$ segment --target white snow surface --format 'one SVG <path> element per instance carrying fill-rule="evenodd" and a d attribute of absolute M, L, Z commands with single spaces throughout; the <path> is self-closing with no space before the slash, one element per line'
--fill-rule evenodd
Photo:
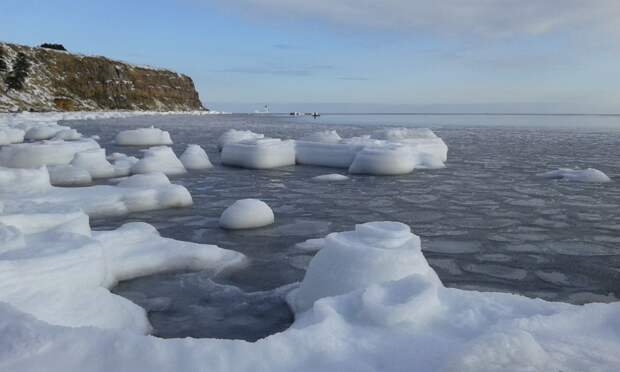
<path fill-rule="evenodd" d="M 610 182 L 611 180 L 605 173 L 597 169 L 591 168 L 584 169 L 580 169 L 560 168 L 560 169 L 543 173 L 538 176 L 545 178 L 556 179 L 560 179 L 569 181 L 580 182 L 584 182 L 599 183 Z"/>
<path fill-rule="evenodd" d="M 324 247 L 311 262 L 308 271 L 299 288 L 289 294 L 290 301 L 304 304 L 305 310 L 297 309 L 294 323 L 289 329 L 253 343 L 242 341 L 210 339 L 161 339 L 143 335 L 149 328 L 142 309 L 106 291 L 113 281 L 152 271 L 141 266 L 160 268 L 166 254 L 184 254 L 180 267 L 189 262 L 187 249 L 170 249 L 169 242 L 160 242 L 154 250 L 144 242 L 160 239 L 147 224 L 128 224 L 113 232 L 80 234 L 81 229 L 61 237 L 71 243 L 36 254 L 36 260 L 26 259 L 33 248 L 20 248 L 19 231 L 10 229 L 2 236 L 15 241 L 16 248 L 1 255 L 0 286 L 0 365 L 4 370 L 157 371 L 182 370 L 237 371 L 312 371 L 327 370 L 350 371 L 582 371 L 587 370 L 614 371 L 620 362 L 620 303 L 579 305 L 550 302 L 502 293 L 468 291 L 444 287 L 421 254 L 418 238 L 400 223 L 380 222 L 357 226 L 355 231 L 331 234 L 324 240 Z M 210 246 L 194 246 L 206 255 L 203 264 L 216 266 L 239 262 L 239 256 Z M 26 241 L 35 241 L 31 234 L 22 237 Z M 92 325 L 96 327 L 72 328 L 76 325 Z M 42 234 L 54 234 L 52 228 Z"/>
<path fill-rule="evenodd" d="M 173 144 L 170 133 L 157 128 L 152 127 L 148 128 L 141 128 L 128 130 L 124 130 L 118 133 L 115 139 L 116 144 L 128 146 L 146 146 L 169 145 Z"/>
<path fill-rule="evenodd" d="M 156 146 L 143 151 L 144 154 L 142 159 L 133 164 L 131 170 L 132 173 L 146 173 L 161 172 L 170 175 L 177 175 L 186 173 L 186 170 L 183 164 L 169 146 Z"/>
<path fill-rule="evenodd" d="M 182 163 L 186 169 L 191 170 L 201 170 L 211 168 L 213 167 L 207 154 L 203 148 L 196 144 L 189 144 L 186 149 L 179 158 Z"/>
<path fill-rule="evenodd" d="M 261 227 L 273 224 L 275 219 L 272 209 L 263 201 L 255 199 L 244 199 L 236 201 L 231 205 L 225 209 L 220 218 L 219 224 L 222 228 L 229 229 L 249 229 Z"/>

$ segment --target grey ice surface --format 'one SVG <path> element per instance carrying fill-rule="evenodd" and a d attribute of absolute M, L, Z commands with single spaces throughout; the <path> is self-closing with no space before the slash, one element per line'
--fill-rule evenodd
<path fill-rule="evenodd" d="M 188 187 L 196 204 L 191 208 L 139 213 L 121 219 L 92 220 L 94 229 L 111 229 L 129 221 L 144 221 L 155 225 L 163 236 L 210 244 L 242 252 L 252 260 L 247 268 L 215 278 L 204 272 L 157 275 L 121 283 L 114 291 L 146 307 L 156 334 L 167 338 L 188 336 L 256 339 L 285 328 L 293 319 L 279 292 L 274 289 L 300 280 L 313 251 L 300 249 L 294 245 L 310 238 L 320 238 L 331 232 L 352 229 L 356 223 L 390 219 L 408 224 L 422 239 L 426 257 L 447 286 L 466 289 L 503 291 L 567 302 L 615 301 L 620 295 L 620 118 L 570 117 L 569 129 L 557 123 L 563 118 L 515 117 L 511 127 L 511 117 L 483 117 L 479 126 L 475 117 L 462 117 L 323 116 L 317 120 L 284 116 L 194 116 L 146 117 L 70 123 L 86 135 L 98 134 L 108 153 L 117 151 L 137 155 L 140 148 L 113 146 L 113 137 L 122 129 L 152 125 L 170 131 L 179 155 L 190 142 L 204 146 L 215 167 L 204 172 L 191 172 L 172 180 Z M 294 166 L 272 170 L 247 170 L 221 166 L 215 140 L 228 128 L 248 129 L 274 137 L 295 138 L 323 129 L 336 129 L 343 137 L 372 133 L 387 125 L 431 127 L 449 146 L 447 168 L 438 170 L 415 170 L 412 174 L 394 177 L 353 176 L 346 182 L 311 182 L 312 177 L 336 171 L 325 167 Z M 276 224 L 256 230 L 230 231 L 218 228 L 218 216 L 233 201 L 244 198 L 259 198 L 274 208 Z M 596 167 L 609 175 L 613 182 L 602 184 L 573 183 L 539 178 L 535 174 L 561 167 Z M 493 119 L 500 120 L 502 125 L 492 126 Z"/>

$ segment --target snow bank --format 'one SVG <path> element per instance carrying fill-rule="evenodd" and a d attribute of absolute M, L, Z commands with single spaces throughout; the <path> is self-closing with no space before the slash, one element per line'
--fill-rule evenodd
<path fill-rule="evenodd" d="M 313 177 L 313 180 L 320 181 L 344 181 L 349 179 L 349 177 L 339 174 L 324 174 L 326 175 L 321 175 Z"/>
<path fill-rule="evenodd" d="M 128 146 L 145 146 L 168 145 L 173 144 L 169 132 L 157 128 L 152 127 L 148 128 L 142 128 L 122 131 L 118 133 L 115 139 L 116 144 Z"/>
<path fill-rule="evenodd" d="M 271 138 L 264 138 L 255 140 L 248 140 L 236 143 L 228 143 L 223 147 L 221 156 L 222 164 L 227 165 L 253 169 L 267 169 L 293 165 L 295 164 L 295 145 L 294 141 Z"/>
<path fill-rule="evenodd" d="M 191 170 L 198 170 L 207 169 L 213 167 L 210 161 L 208 156 L 203 148 L 198 145 L 194 144 L 190 144 L 183 153 L 180 157 L 180 160 L 186 169 Z"/>
<path fill-rule="evenodd" d="M 0 149 L 0 166 L 16 168 L 37 168 L 46 165 L 65 165 L 70 163 L 73 159 L 76 153 L 93 149 L 100 149 L 99 144 L 95 141 L 91 139 L 83 139 L 76 141 L 46 141 L 31 143 L 23 143 L 4 146 Z"/>
<path fill-rule="evenodd" d="M 177 175 L 186 173 L 186 169 L 171 148 L 166 146 L 158 146 L 144 150 L 144 157 L 134 164 L 131 169 L 131 173 L 144 173 L 161 172 L 170 175 Z"/>
<path fill-rule="evenodd" d="M 322 241 L 323 247 L 312 260 L 300 287 L 288 295 L 294 306 L 303 305 L 295 314 L 295 322 L 289 329 L 256 342 L 210 339 L 161 339 L 140 335 L 148 329 L 143 310 L 107 292 L 110 282 L 142 271 L 134 263 L 168 262 L 167 255 L 190 254 L 194 250 L 181 247 L 172 254 L 167 250 L 176 244 L 160 237 L 146 224 L 130 224 L 112 232 L 92 233 L 92 237 L 77 234 L 53 235 L 53 231 L 43 231 L 50 241 L 65 239 L 72 245 L 40 252 L 28 259 L 29 250 L 20 248 L 19 229 L 5 229 L 4 237 L 13 241 L 16 248 L 0 255 L 0 303 L 0 331 L 0 366 L 10 370 L 65 370 L 98 371 L 105 353 L 105 370 L 141 370 L 158 371 L 207 369 L 211 371 L 332 371 L 496 371 L 500 370 L 521 371 L 615 371 L 620 363 L 620 303 L 576 305 L 550 302 L 504 293 L 468 291 L 444 287 L 422 256 L 417 238 L 401 223 L 380 222 L 356 226 L 355 231 L 332 234 Z M 238 262 L 239 258 L 228 256 L 225 251 L 193 246 L 214 259 L 201 261 L 212 268 L 222 262 Z M 90 325 L 121 330 L 70 327 L 76 325 Z M 177 262 L 194 263 L 194 258 L 186 257 Z M 23 233 L 22 238 L 28 241 L 35 238 Z"/>
<path fill-rule="evenodd" d="M 589 168 L 581 170 L 576 169 L 564 168 L 560 168 L 560 169 L 543 173 L 538 176 L 551 179 L 561 179 L 569 181 L 582 182 L 594 182 L 592 183 L 610 182 L 611 180 L 606 174 L 599 170 L 593 168 Z"/>
<path fill-rule="evenodd" d="M 262 134 L 255 133 L 249 130 L 242 130 L 230 129 L 223 134 L 218 140 L 218 148 L 221 152 L 225 145 L 245 141 L 261 139 L 266 137 Z"/>
<path fill-rule="evenodd" d="M 237 201 L 227 208 L 225 209 L 220 218 L 219 223 L 220 226 L 226 229 L 249 229 L 261 227 L 273 224 L 275 219 L 274 214 L 270 207 L 262 201 L 255 199 L 243 199 Z"/>

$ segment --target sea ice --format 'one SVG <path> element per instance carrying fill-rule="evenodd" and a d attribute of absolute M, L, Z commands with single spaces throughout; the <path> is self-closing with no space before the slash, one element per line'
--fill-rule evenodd
<path fill-rule="evenodd" d="M 180 160 L 186 169 L 191 170 L 196 170 L 207 169 L 213 167 L 210 161 L 208 156 L 203 148 L 198 145 L 194 144 L 190 144 L 183 153 L 180 157 Z"/>
<path fill-rule="evenodd" d="M 266 226 L 274 223 L 274 214 L 270 207 L 262 201 L 255 199 L 243 199 L 237 201 L 227 208 L 222 214 L 219 221 L 220 226 L 227 229 L 251 229 Z"/>
<path fill-rule="evenodd" d="M 295 141 L 272 138 L 264 138 L 253 140 L 245 140 L 241 142 L 232 143 L 228 143 L 223 147 L 221 156 L 222 164 L 253 169 L 267 169 L 281 167 L 295 164 Z"/>
<path fill-rule="evenodd" d="M 0 166 L 15 168 L 37 168 L 46 165 L 58 165 L 69 164 L 73 159 L 76 153 L 92 149 L 100 149 L 99 143 L 91 139 L 82 139 L 75 141 L 46 141 L 30 143 L 22 143 L 3 146 L 0 150 Z"/>
<path fill-rule="evenodd" d="M 53 165 L 47 167 L 50 177 L 51 184 L 55 186 L 82 186 L 92 183 L 92 178 L 89 172 L 85 169 L 69 165 Z"/>
<path fill-rule="evenodd" d="M 177 175 L 186 173 L 186 169 L 171 148 L 167 146 L 158 146 L 156 147 L 152 147 L 144 151 L 143 158 L 134 164 L 131 169 L 131 173 L 144 173 L 161 172 L 167 175 Z"/>
<path fill-rule="evenodd" d="M 373 147 L 366 147 L 357 154 L 353 162 L 349 168 L 349 172 L 355 174 L 386 175 L 398 175 L 411 173 L 415 167 L 414 155 L 409 147 L 400 145 L 389 145 L 391 146 Z"/>
<path fill-rule="evenodd" d="M 110 178 L 117 175 L 116 171 L 113 165 L 108 162 L 105 155 L 105 149 L 99 148 L 101 149 L 92 149 L 76 153 L 70 165 L 87 171 L 93 179 L 102 178 Z"/>
<path fill-rule="evenodd" d="M 16 143 L 20 143 L 24 141 L 25 132 L 21 129 L 8 127 L 0 127 L 0 145 L 6 145 Z"/>
<path fill-rule="evenodd" d="M 218 148 L 220 151 L 228 144 L 236 143 L 244 141 L 261 139 L 265 137 L 264 134 L 255 133 L 249 130 L 244 130 L 228 129 L 218 140 Z"/>
<path fill-rule="evenodd" d="M 148 128 L 142 128 L 122 131 L 118 133 L 115 139 L 116 144 L 127 146 L 146 146 L 169 145 L 173 143 L 169 133 L 157 128 L 152 127 Z"/>
<path fill-rule="evenodd" d="M 544 178 L 556 179 L 560 179 L 569 181 L 584 182 L 610 182 L 611 180 L 606 174 L 599 170 L 593 168 L 581 169 L 560 168 L 560 169 L 543 173 L 538 175 Z"/>
<path fill-rule="evenodd" d="M 349 177 L 339 174 L 334 174 L 336 173 L 332 174 L 329 174 L 321 175 L 313 177 L 313 180 L 320 181 L 344 181 L 349 179 Z"/>
<path fill-rule="evenodd" d="M 313 142 L 326 143 L 339 143 L 343 138 L 334 130 L 324 130 L 326 131 L 317 132 L 310 134 L 299 139 L 299 141 Z"/>

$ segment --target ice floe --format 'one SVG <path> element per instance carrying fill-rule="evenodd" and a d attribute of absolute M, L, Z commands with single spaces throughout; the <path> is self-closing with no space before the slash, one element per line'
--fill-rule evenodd
<path fill-rule="evenodd" d="M 334 174 L 329 174 L 321 175 L 313 177 L 313 180 L 320 181 L 344 181 L 349 179 L 349 177 L 340 174 L 332 173 Z"/>
<path fill-rule="evenodd" d="M 261 138 L 263 139 L 247 140 L 239 142 L 225 144 L 222 150 L 221 157 L 222 164 L 232 166 L 254 169 L 268 169 L 291 165 L 295 165 L 295 142 L 291 140 L 284 140 L 273 138 Z"/>
<path fill-rule="evenodd" d="M 99 144 L 95 141 L 91 139 L 82 139 L 75 141 L 46 141 L 30 143 L 23 143 L 7 145 L 0 148 L 0 166 L 16 168 L 37 168 L 44 165 L 58 165 L 69 164 L 73 159 L 76 153 L 88 150 L 100 148 Z"/>
<path fill-rule="evenodd" d="M 273 224 L 275 219 L 273 211 L 265 202 L 255 199 L 244 199 L 235 201 L 232 205 L 225 209 L 220 218 L 219 223 L 220 226 L 227 229 L 249 229 L 261 227 Z"/>
<path fill-rule="evenodd" d="M 213 167 L 207 154 L 203 148 L 196 144 L 190 144 L 182 154 L 179 159 L 187 170 L 198 170 L 207 169 Z"/>
<path fill-rule="evenodd" d="M 218 140 L 218 149 L 221 150 L 223 149 L 225 145 L 244 141 L 261 139 L 266 137 L 262 134 L 255 133 L 249 130 L 242 130 L 230 129 L 223 134 L 222 134 Z"/>
<path fill-rule="evenodd" d="M 593 183 L 610 182 L 611 180 L 606 174 L 599 170 L 594 168 L 580 169 L 560 168 L 560 169 L 539 174 L 540 177 L 554 179 L 560 179 L 569 181 L 582 182 L 591 182 Z"/>
<path fill-rule="evenodd" d="M 169 145 L 174 144 L 169 133 L 157 128 L 151 127 L 149 128 L 141 128 L 121 131 L 116 136 L 115 141 L 117 145 L 132 146 L 146 146 Z"/>
<path fill-rule="evenodd" d="M 161 172 L 167 175 L 177 175 L 186 173 L 186 170 L 182 163 L 170 147 L 166 146 L 156 146 L 143 151 L 143 158 L 132 165 L 131 172 L 134 173 L 146 173 Z"/>

